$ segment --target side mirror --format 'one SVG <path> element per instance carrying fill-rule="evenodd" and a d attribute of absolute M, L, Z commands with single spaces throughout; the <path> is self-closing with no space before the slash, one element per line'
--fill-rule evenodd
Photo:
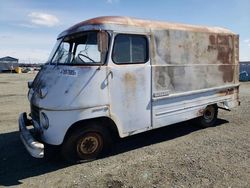
<path fill-rule="evenodd" d="M 97 41 L 98 39 L 98 50 L 102 53 L 104 53 L 108 51 L 108 41 L 109 37 L 107 32 L 103 31 L 99 31 L 101 32 L 98 32 Z"/>
<path fill-rule="evenodd" d="M 34 81 L 28 81 L 28 88 L 31 89 L 33 85 L 32 86 L 33 82 Z"/>

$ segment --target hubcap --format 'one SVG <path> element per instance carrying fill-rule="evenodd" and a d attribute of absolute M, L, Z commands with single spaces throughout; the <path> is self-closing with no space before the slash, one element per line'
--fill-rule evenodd
<path fill-rule="evenodd" d="M 215 111 L 213 107 L 212 106 L 208 106 L 205 110 L 205 111 L 203 116 L 206 122 L 210 122 L 214 119 Z"/>
<path fill-rule="evenodd" d="M 92 154 L 96 152 L 100 146 L 99 135 L 95 133 L 89 133 L 89 134 L 84 136 L 84 137 L 80 139 L 77 145 L 77 150 L 80 155 L 88 155 Z"/>

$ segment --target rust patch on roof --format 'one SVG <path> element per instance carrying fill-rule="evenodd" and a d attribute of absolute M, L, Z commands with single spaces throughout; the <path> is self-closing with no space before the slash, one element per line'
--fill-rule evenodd
<path fill-rule="evenodd" d="M 234 34 L 230 30 L 218 27 L 197 26 L 193 25 L 183 24 L 177 23 L 173 23 L 157 21 L 146 20 L 133 18 L 129 17 L 111 16 L 106 16 L 102 17 L 99 17 L 83 21 L 69 28 L 67 31 L 72 31 L 76 30 L 80 27 L 82 27 L 88 25 L 105 25 L 112 24 L 129 26 L 133 26 L 145 28 L 163 29 L 184 30 L 192 31 L 197 32 L 221 33 L 229 33 Z"/>

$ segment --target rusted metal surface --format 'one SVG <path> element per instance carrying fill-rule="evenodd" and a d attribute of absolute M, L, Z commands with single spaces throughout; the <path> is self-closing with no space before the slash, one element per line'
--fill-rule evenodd
<path fill-rule="evenodd" d="M 121 25 L 132 26 L 145 28 L 162 29 L 163 29 L 184 30 L 197 32 L 201 32 L 218 33 L 218 32 L 223 33 L 233 33 L 227 29 L 216 27 L 196 26 L 192 25 L 176 23 L 172 23 L 156 21 L 146 20 L 133 18 L 129 17 L 111 16 L 107 16 L 105 17 L 99 17 L 87 20 L 79 23 L 69 28 L 67 31 L 76 31 L 81 27 L 87 26 L 90 25 L 108 25 L 112 24 L 117 25 L 118 28 L 120 24 Z"/>
<path fill-rule="evenodd" d="M 232 44 L 237 43 L 237 39 L 230 34 L 226 35 L 206 33 L 197 33 L 186 31 L 173 30 L 169 31 L 162 30 L 164 31 L 153 31 L 154 38 L 153 43 L 154 51 L 152 59 L 153 85 L 153 91 L 162 91 L 166 90 L 172 93 L 189 91 L 215 87 L 226 84 L 238 83 L 238 74 L 237 70 L 238 66 L 238 60 L 234 58 L 237 51 L 236 47 Z"/>
<path fill-rule="evenodd" d="M 201 32 L 195 32 L 188 30 L 177 30 L 152 30 L 152 53 L 152 90 L 153 94 L 162 93 L 166 93 L 166 97 L 162 96 L 161 100 L 157 100 L 152 103 L 153 119 L 153 127 L 160 127 L 167 123 L 170 124 L 200 116 L 208 104 L 222 103 L 222 106 L 228 109 L 237 105 L 238 97 L 238 92 L 237 88 L 238 80 L 238 36 L 231 33 L 222 33 L 217 31 L 213 33 L 204 30 Z M 223 86 L 225 88 L 217 89 Z M 227 87 L 231 88 L 229 91 Z"/>

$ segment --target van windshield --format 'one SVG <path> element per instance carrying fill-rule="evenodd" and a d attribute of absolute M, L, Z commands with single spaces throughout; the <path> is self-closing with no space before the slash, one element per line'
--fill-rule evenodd
<path fill-rule="evenodd" d="M 87 33 L 80 33 L 64 37 L 61 42 L 58 41 L 55 46 L 56 50 L 53 54 L 49 61 L 50 64 L 67 64 L 94 65 L 101 64 L 101 53 L 98 49 L 97 34 L 97 32 L 89 32 Z"/>

